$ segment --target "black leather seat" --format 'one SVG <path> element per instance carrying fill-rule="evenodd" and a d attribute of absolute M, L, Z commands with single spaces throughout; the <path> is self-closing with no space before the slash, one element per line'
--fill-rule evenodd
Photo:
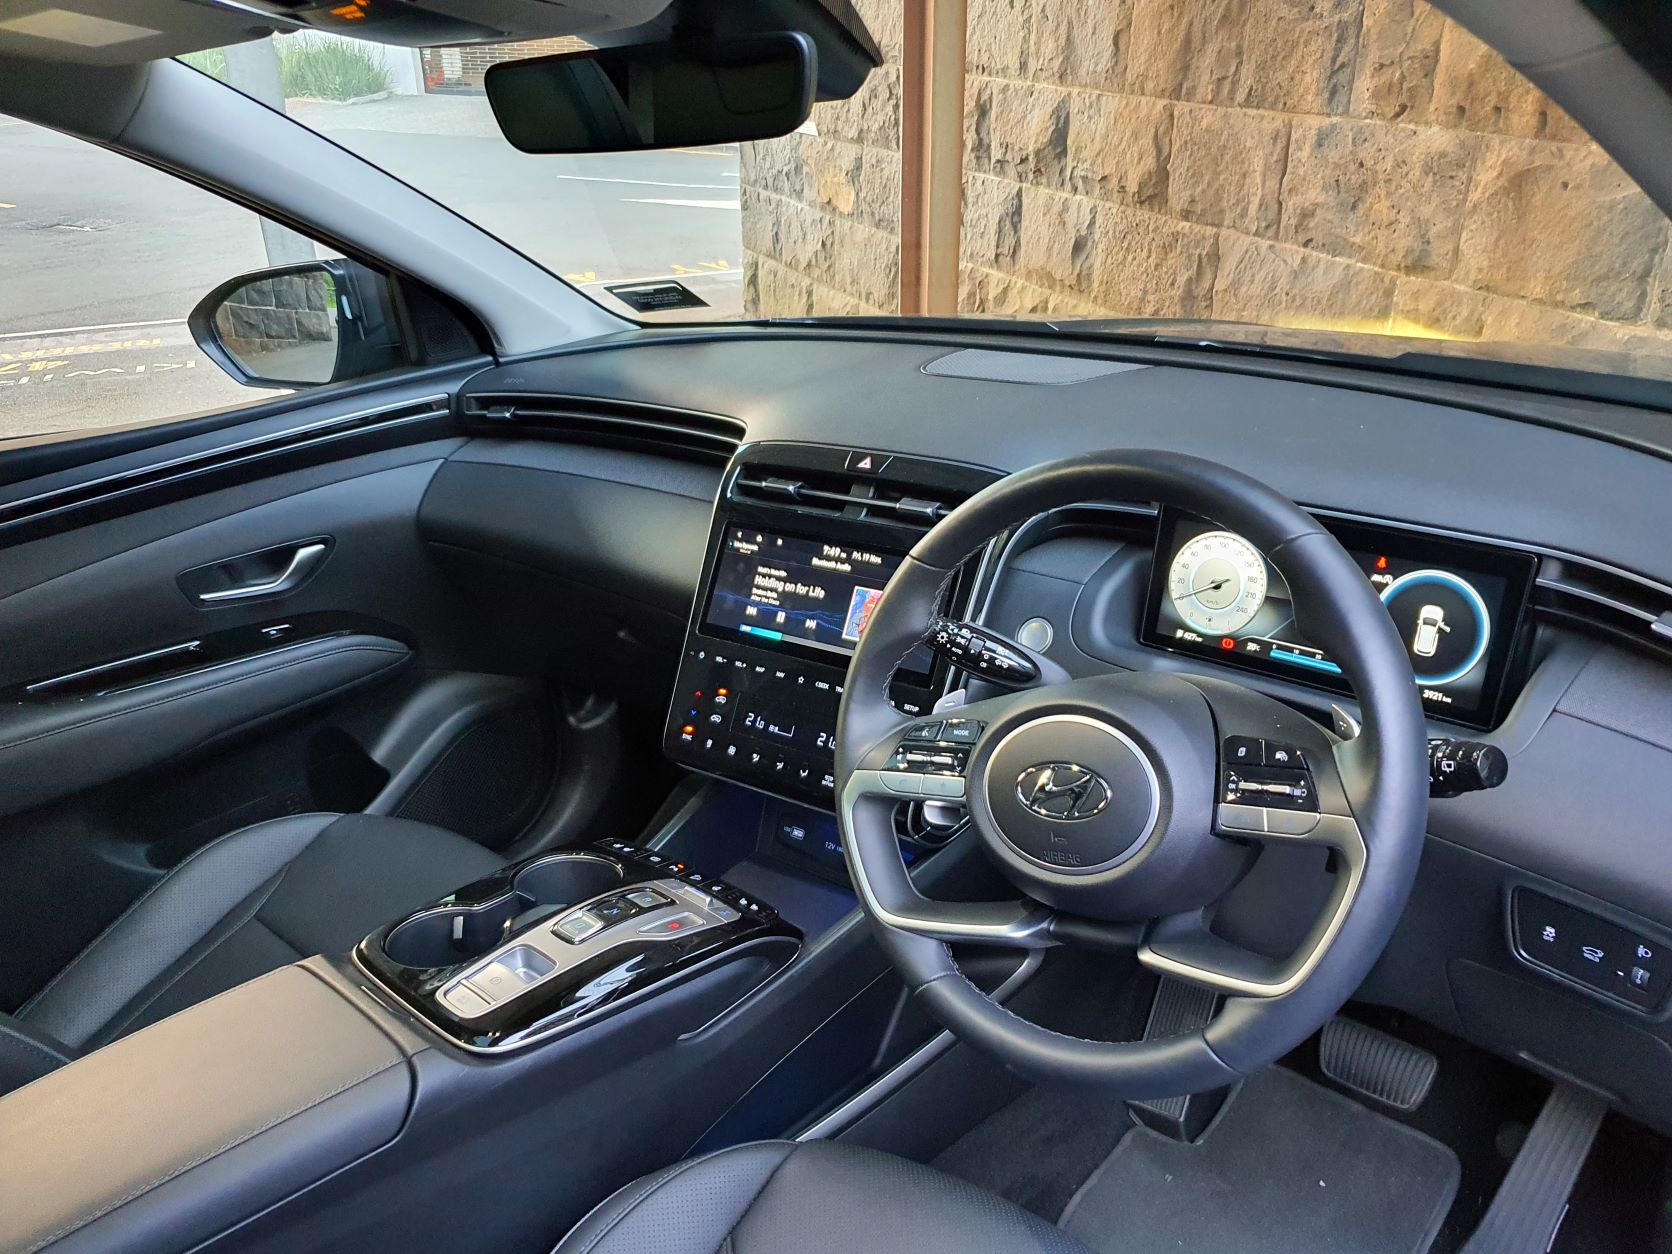
<path fill-rule="evenodd" d="M 555 1249 L 557 1254 L 854 1254 L 1090 1254 L 1086 1247 L 1045 1221 L 979 1187 L 919 1164 L 872 1150 L 831 1142 L 760 1142 L 739 1146 L 681 1163 L 624 1187 L 582 1220 Z"/>
<path fill-rule="evenodd" d="M 499 867 L 500 857 L 455 833 L 410 821 L 365 815 L 308 814 L 258 823 L 220 838 L 190 856 L 155 884 L 12 1017 L 0 1015 L 0 1094 L 80 1055 L 271 970 L 315 954 L 346 952 L 372 930 Z"/>

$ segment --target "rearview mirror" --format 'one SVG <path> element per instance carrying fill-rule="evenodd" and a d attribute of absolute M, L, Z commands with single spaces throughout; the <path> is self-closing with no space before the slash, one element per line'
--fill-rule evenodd
<path fill-rule="evenodd" d="M 190 314 L 187 325 L 199 347 L 238 382 L 250 386 L 306 387 L 353 379 L 411 363 L 393 306 L 393 295 L 386 277 L 347 258 L 271 268 L 235 278 L 214 289 Z"/>
<path fill-rule="evenodd" d="M 783 136 L 802 124 L 810 112 L 817 81 L 816 51 L 810 39 L 800 33 L 786 32 L 748 38 L 702 42 L 682 41 L 603 48 L 494 65 L 487 71 L 484 88 L 503 133 L 518 150 L 538 154 L 622 151 L 748 141 Z"/>

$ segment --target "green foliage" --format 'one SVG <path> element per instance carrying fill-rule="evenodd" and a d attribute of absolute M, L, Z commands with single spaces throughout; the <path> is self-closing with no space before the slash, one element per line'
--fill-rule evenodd
<path fill-rule="evenodd" d="M 376 53 L 364 45 L 337 40 L 323 40 L 300 35 L 274 40 L 279 59 L 280 78 L 285 97 L 308 97 L 338 101 L 344 101 L 387 91 L 390 86 L 389 76 Z"/>
<path fill-rule="evenodd" d="M 179 55 L 178 59 L 193 68 L 223 82 L 227 81 L 227 71 L 224 50 L 216 48 Z"/>

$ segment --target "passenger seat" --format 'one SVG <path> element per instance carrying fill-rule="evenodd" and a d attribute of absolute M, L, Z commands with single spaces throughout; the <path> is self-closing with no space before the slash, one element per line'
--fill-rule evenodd
<path fill-rule="evenodd" d="M 387 817 L 315 813 L 260 822 L 215 840 L 169 871 L 13 1016 L 0 1015 L 0 1095 L 29 1082 L 69 1060 L 260 975 L 317 953 L 344 953 L 382 925 L 500 867 L 502 858 L 463 837 L 425 824 Z"/>

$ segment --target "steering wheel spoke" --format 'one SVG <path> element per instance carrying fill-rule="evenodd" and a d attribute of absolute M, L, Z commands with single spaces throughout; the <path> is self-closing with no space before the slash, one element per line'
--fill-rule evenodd
<path fill-rule="evenodd" d="M 858 893 L 873 918 L 900 930 L 946 943 L 967 942 L 1022 948 L 1046 948 L 1060 943 L 1053 930 L 1054 912 L 1032 901 L 990 902 L 941 902 L 923 897 L 911 882 L 896 845 L 887 855 L 849 857 L 849 866 Z M 862 806 L 885 806 L 929 794 L 902 791 L 900 778 L 905 772 L 862 769 L 851 773 L 841 799 L 847 832 L 857 832 L 852 816 Z M 892 827 L 886 829 L 892 844 Z"/>
<path fill-rule="evenodd" d="M 1357 823 L 1350 816 L 1287 811 L 1283 815 L 1301 814 L 1301 820 L 1284 819 L 1282 825 L 1306 830 L 1265 830 L 1270 814 L 1256 807 L 1222 803 L 1216 830 L 1226 836 L 1277 844 L 1323 846 L 1335 854 L 1336 872 L 1331 892 L 1311 928 L 1291 954 L 1273 958 L 1216 935 L 1211 928 L 1213 907 L 1158 919 L 1138 952 L 1138 962 L 1149 968 L 1235 997 L 1272 998 L 1290 993 L 1308 978 L 1331 946 L 1357 898 L 1367 859 L 1366 845 Z"/>

